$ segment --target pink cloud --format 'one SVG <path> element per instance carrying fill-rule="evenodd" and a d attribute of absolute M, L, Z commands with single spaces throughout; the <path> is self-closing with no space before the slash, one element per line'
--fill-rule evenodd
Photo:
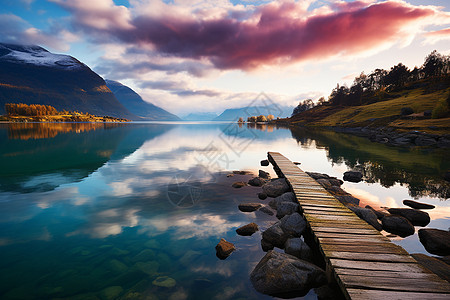
<path fill-rule="evenodd" d="M 445 28 L 447 29 L 444 29 L 436 31 L 430 32 L 425 35 L 429 36 L 446 36 L 450 37 L 450 28 Z"/>
<path fill-rule="evenodd" d="M 251 70 L 263 65 L 282 64 L 301 61 L 327 58 L 336 55 L 348 55 L 357 54 L 385 44 L 397 41 L 409 26 L 436 14 L 436 7 L 413 6 L 403 2 L 391 1 L 372 4 L 360 1 L 350 3 L 338 2 L 327 11 L 317 15 L 306 12 L 304 7 L 294 2 L 271 3 L 254 8 L 245 20 L 232 18 L 232 14 L 223 14 L 219 17 L 206 19 L 198 16 L 193 11 L 192 15 L 169 13 L 156 16 L 143 14 L 132 16 L 122 6 L 119 10 L 108 0 L 102 0 L 103 5 L 89 12 L 91 22 L 86 21 L 83 13 L 87 6 L 69 5 L 67 1 L 53 0 L 74 12 L 75 24 L 80 28 L 102 38 L 117 39 L 121 42 L 140 47 L 149 47 L 162 55 L 190 58 L 209 61 L 218 69 L 236 69 Z M 88 0 L 76 0 L 72 3 L 80 4 Z M 120 26 L 105 26 L 109 21 Z M 91 21 L 98 14 L 96 21 Z"/>

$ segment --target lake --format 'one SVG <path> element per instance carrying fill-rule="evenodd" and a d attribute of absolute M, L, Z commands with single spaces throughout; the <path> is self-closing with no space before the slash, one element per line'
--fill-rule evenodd
<path fill-rule="evenodd" d="M 352 169 L 362 170 L 367 180 L 359 183 L 345 182 L 342 187 L 360 199 L 362 206 L 369 204 L 373 207 L 403 207 L 402 200 L 413 199 L 435 205 L 435 209 L 429 211 L 432 221 L 427 227 L 445 229 L 450 228 L 450 185 L 441 178 L 450 167 L 447 149 L 397 148 L 371 142 L 365 138 L 322 130 L 291 129 L 265 125 L 250 126 L 224 123 L 167 122 L 116 124 L 89 123 L 25 124 L 0 124 L 0 269 L 0 298 L 8 299 L 273 299 L 255 292 L 249 280 L 249 273 L 264 255 L 260 245 L 260 231 L 250 237 L 237 236 L 234 229 L 253 221 L 264 230 L 277 219 L 261 212 L 243 213 L 236 208 L 240 202 L 257 201 L 258 187 L 231 188 L 232 182 L 251 179 L 251 175 L 226 176 L 233 170 L 245 170 L 257 173 L 260 168 L 274 174 L 272 167 L 259 167 L 260 160 L 265 159 L 268 151 L 280 152 L 293 161 L 300 162 L 302 170 L 325 173 L 342 179 L 343 172 Z M 412 253 L 428 253 L 418 241 L 417 233 L 407 238 L 392 237 L 393 241 Z M 225 261 L 215 257 L 215 246 L 222 237 L 238 247 Z M 317 299 L 316 291 L 312 290 L 303 298 Z"/>

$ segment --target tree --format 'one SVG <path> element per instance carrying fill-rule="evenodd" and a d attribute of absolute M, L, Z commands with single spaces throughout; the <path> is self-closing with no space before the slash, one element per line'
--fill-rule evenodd
<path fill-rule="evenodd" d="M 386 84 L 391 86 L 395 88 L 396 87 L 403 87 L 407 81 L 408 78 L 410 74 L 408 68 L 401 63 L 399 63 L 399 64 L 391 68 L 390 72 L 389 72 L 385 78 L 386 82 Z"/>
<path fill-rule="evenodd" d="M 244 123 L 244 121 L 242 117 L 239 117 L 238 122 L 239 123 Z"/>
<path fill-rule="evenodd" d="M 314 107 L 314 102 L 311 100 L 313 99 L 305 99 L 307 100 L 300 101 L 297 107 L 295 107 L 291 116 L 293 116 L 297 114 L 310 109 Z"/>
<path fill-rule="evenodd" d="M 426 78 L 434 76 L 439 76 L 448 72 L 448 57 L 442 55 L 435 50 L 429 54 L 426 58 L 424 64 L 422 68 Z"/>
<path fill-rule="evenodd" d="M 259 115 L 256 120 L 258 122 L 267 122 L 267 120 L 266 116 L 262 115 Z"/>
<path fill-rule="evenodd" d="M 272 121 L 274 119 L 274 115 L 270 114 L 267 116 L 267 120 L 270 121 Z"/>

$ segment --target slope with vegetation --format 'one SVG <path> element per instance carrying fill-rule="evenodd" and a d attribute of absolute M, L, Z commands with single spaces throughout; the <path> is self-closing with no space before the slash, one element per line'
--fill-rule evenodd
<path fill-rule="evenodd" d="M 302 101 L 288 120 L 289 123 L 299 125 L 316 126 L 363 127 L 391 127 L 401 130 L 408 130 L 412 129 L 442 134 L 450 132 L 450 57 L 442 55 L 435 51 L 427 56 L 422 67 L 410 70 L 401 63 L 393 67 L 389 71 L 377 69 L 367 76 L 363 73 L 355 79 L 351 87 L 337 85 L 333 90 L 327 101 L 321 98 L 316 106 L 309 100 Z"/>

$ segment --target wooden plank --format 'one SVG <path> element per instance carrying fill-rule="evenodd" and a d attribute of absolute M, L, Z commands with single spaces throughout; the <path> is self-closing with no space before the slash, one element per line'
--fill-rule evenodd
<path fill-rule="evenodd" d="M 435 274 L 423 272 L 415 273 L 409 273 L 390 271 L 364 270 L 356 269 L 338 268 L 334 268 L 335 274 L 340 275 L 352 275 L 357 276 L 374 277 L 397 278 L 430 278 L 430 277 L 434 279 Z"/>
<path fill-rule="evenodd" d="M 330 237 L 332 238 L 326 237 L 318 237 L 316 236 L 317 241 L 324 244 L 338 245 L 357 245 L 363 243 L 366 245 L 370 245 L 379 244 L 389 243 L 389 241 L 387 241 L 381 237 L 376 235 L 365 237 L 367 236 L 356 237 L 355 235 L 354 237 L 342 238 Z"/>
<path fill-rule="evenodd" d="M 305 210 L 316 211 L 320 211 L 339 212 L 346 212 L 353 213 L 351 210 L 345 207 L 333 206 L 327 206 L 323 204 L 319 205 L 313 205 L 302 203 L 300 203 L 301 207 Z"/>
<path fill-rule="evenodd" d="M 332 265 L 336 268 L 358 269 L 369 270 L 389 271 L 404 272 L 410 272 L 415 273 L 420 272 L 424 272 L 424 268 L 416 263 L 399 263 L 377 262 L 373 262 L 350 260 L 344 260 L 331 258 L 329 260 Z"/>
<path fill-rule="evenodd" d="M 389 244 L 381 246 L 359 245 L 360 246 L 350 245 L 345 245 L 339 244 L 335 245 L 331 244 L 321 244 L 320 246 L 324 253 L 332 251 L 343 252 L 367 253 L 393 254 L 407 254 L 407 252 L 402 248 L 393 244 Z"/>
<path fill-rule="evenodd" d="M 406 262 L 415 263 L 414 259 L 410 256 L 405 254 L 383 254 L 361 253 L 354 252 L 334 251 L 324 251 L 326 257 L 331 258 L 341 259 L 358 260 L 368 261 L 389 262 Z"/>
<path fill-rule="evenodd" d="M 354 234 L 360 233 L 358 234 L 373 235 L 379 235 L 380 233 L 376 230 L 374 228 L 370 229 L 349 228 L 330 227 L 314 226 L 313 224 L 311 227 L 313 230 L 315 234 L 322 233 L 320 232 L 335 233 L 343 233 Z"/>
<path fill-rule="evenodd" d="M 370 300 L 374 299 L 395 300 L 445 300 L 449 300 L 449 294 L 431 293 L 407 292 L 391 291 L 374 290 L 360 289 L 348 288 L 347 292 L 351 299 L 358 300 Z"/>
<path fill-rule="evenodd" d="M 344 284 L 346 288 L 356 288 L 375 289 L 392 290 L 412 292 L 443 292 L 450 293 L 449 285 L 442 284 L 441 280 L 436 276 L 435 280 L 429 278 L 425 279 L 421 278 L 399 278 L 371 277 L 348 275 L 340 275 L 339 278 Z"/>
<path fill-rule="evenodd" d="M 351 216 L 342 216 L 324 215 L 318 216 L 320 215 L 316 215 L 305 213 L 304 214 L 304 215 L 308 220 L 313 221 L 337 221 L 345 223 L 347 222 L 350 223 L 355 223 L 360 224 L 358 223 L 369 225 L 355 215 Z"/>
<path fill-rule="evenodd" d="M 340 203 L 330 201 L 328 202 L 320 201 L 308 200 L 298 199 L 301 206 L 304 207 L 314 207 L 321 208 L 319 207 L 334 209 L 332 208 L 341 209 L 347 209 L 345 206 Z"/>
<path fill-rule="evenodd" d="M 339 221 L 335 221 L 331 222 L 331 221 L 306 220 L 310 223 L 311 227 L 318 227 L 316 226 L 323 227 L 335 228 L 356 229 L 360 229 L 375 230 L 374 228 L 366 223 L 359 223 L 361 222 L 356 223 L 352 223 L 343 221 L 343 222 Z"/>
<path fill-rule="evenodd" d="M 327 211 L 323 210 L 321 211 L 317 211 L 309 209 L 302 209 L 303 212 L 308 214 L 315 215 L 319 215 L 327 216 L 325 215 L 340 216 L 351 216 L 355 214 L 353 212 L 341 211 Z"/>
<path fill-rule="evenodd" d="M 314 232 L 314 235 L 319 238 L 334 238 L 347 239 L 368 238 L 372 237 L 372 238 L 376 237 L 386 242 L 390 242 L 390 240 L 381 234 L 375 234 L 355 233 L 344 233 L 338 232 L 340 233 L 332 232 Z"/>

